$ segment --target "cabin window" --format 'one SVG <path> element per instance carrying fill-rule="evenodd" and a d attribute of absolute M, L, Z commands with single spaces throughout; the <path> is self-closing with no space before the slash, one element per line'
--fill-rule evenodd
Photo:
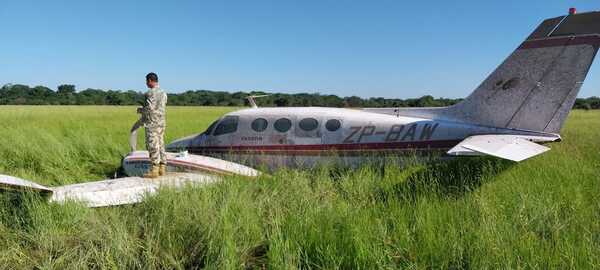
<path fill-rule="evenodd" d="M 238 116 L 225 116 L 221 122 L 216 126 L 214 134 L 216 136 L 235 132 L 237 129 L 239 118 Z"/>
<path fill-rule="evenodd" d="M 251 123 L 251 127 L 254 131 L 259 132 L 265 131 L 268 126 L 268 122 L 266 119 L 262 118 L 257 118 Z"/>
<path fill-rule="evenodd" d="M 287 132 L 291 127 L 292 124 L 290 119 L 285 118 L 281 118 L 277 120 L 276 120 L 274 124 L 274 126 L 275 130 L 276 130 L 283 133 L 283 132 Z"/>
<path fill-rule="evenodd" d="M 302 119 L 299 123 L 299 127 L 303 130 L 306 131 L 310 131 L 315 130 L 318 126 L 318 122 L 316 119 L 312 118 L 304 118 L 306 119 Z"/>
<path fill-rule="evenodd" d="M 341 126 L 341 122 L 339 120 L 335 119 L 331 119 L 327 121 L 325 125 L 326 129 L 331 132 L 337 131 Z"/>

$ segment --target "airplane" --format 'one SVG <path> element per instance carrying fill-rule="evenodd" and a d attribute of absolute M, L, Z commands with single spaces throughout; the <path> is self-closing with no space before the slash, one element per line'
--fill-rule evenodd
<path fill-rule="evenodd" d="M 204 132 L 176 140 L 167 146 L 168 151 L 186 150 L 190 153 L 218 157 L 252 166 L 264 164 L 272 166 L 305 167 L 340 160 L 346 164 L 361 164 L 368 159 L 398 155 L 428 154 L 434 152 L 442 152 L 449 156 L 490 155 L 518 162 L 549 150 L 543 143 L 561 141 L 559 132 L 573 104 L 591 65 L 600 44 L 600 12 L 577 13 L 573 8 L 568 15 L 544 20 L 520 46 L 464 100 L 454 106 L 433 108 L 369 108 L 359 109 L 310 107 L 280 108 L 258 108 L 254 100 L 250 99 L 251 108 L 228 113 L 211 124 Z"/>
<path fill-rule="evenodd" d="M 559 132 L 573 105 L 600 45 L 600 12 L 576 13 L 575 9 L 570 9 L 567 15 L 546 19 L 464 100 L 452 106 L 431 108 L 364 108 L 360 109 L 309 107 L 286 107 L 266 108 L 258 107 L 253 97 L 248 98 L 251 108 L 231 112 L 216 120 L 203 132 L 176 140 L 167 145 L 169 175 L 148 181 L 139 177 L 149 168 L 148 152 L 137 150 L 130 138 L 131 151 L 123 160 L 123 168 L 128 177 L 50 188 L 23 179 L 0 175 L 0 187 L 19 190 L 32 190 L 48 194 L 51 201 L 62 202 L 77 199 L 92 207 L 138 203 L 161 187 L 179 187 L 190 184 L 206 184 L 218 181 L 224 175 L 239 175 L 254 178 L 262 173 L 251 166 L 262 166 L 271 169 L 283 166 L 302 168 L 334 162 L 352 166 L 392 156 L 430 156 L 444 158 L 487 155 L 519 162 L 550 150 L 545 144 L 562 140 Z M 132 129 L 131 138 L 135 138 L 139 122 Z"/>

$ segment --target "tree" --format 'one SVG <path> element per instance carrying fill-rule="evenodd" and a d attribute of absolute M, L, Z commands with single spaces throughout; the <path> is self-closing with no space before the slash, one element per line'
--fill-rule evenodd
<path fill-rule="evenodd" d="M 249 106 L 245 98 L 250 95 L 269 95 L 256 100 L 258 105 L 263 107 L 272 106 L 314 106 L 337 107 L 425 107 L 448 106 L 458 103 L 463 99 L 435 98 L 429 95 L 418 98 L 400 99 L 394 99 L 379 97 L 364 99 L 357 96 L 341 97 L 334 95 L 325 95 L 318 93 L 300 93 L 296 94 L 274 93 L 269 93 L 262 91 L 245 92 L 241 91 L 231 93 L 223 91 L 197 90 L 190 90 L 180 93 L 168 93 L 168 105 L 191 106 Z M 88 89 L 77 92 L 74 85 L 67 84 L 59 85 L 56 92 L 44 86 L 36 86 L 32 88 L 26 85 L 18 84 L 6 84 L 0 88 L 0 104 L 56 105 L 61 104 L 86 105 L 140 105 L 144 99 L 144 93 L 133 90 L 122 91 L 118 90 L 112 90 Z M 600 109 L 600 97 L 590 97 L 576 99 L 573 108 L 580 109 Z"/>
<path fill-rule="evenodd" d="M 76 92 L 75 87 L 75 85 L 63 84 L 64 85 L 59 85 L 57 89 L 58 89 L 57 93 L 60 95 L 68 95 L 73 94 Z"/>
<path fill-rule="evenodd" d="M 58 86 L 58 90 L 57 93 L 59 97 L 60 103 L 61 104 L 70 105 L 75 104 L 76 99 L 75 98 L 75 85 L 64 84 Z"/>
<path fill-rule="evenodd" d="M 363 101 L 360 97 L 356 96 L 353 96 L 345 98 L 345 106 L 348 107 L 361 107 L 363 102 Z"/>

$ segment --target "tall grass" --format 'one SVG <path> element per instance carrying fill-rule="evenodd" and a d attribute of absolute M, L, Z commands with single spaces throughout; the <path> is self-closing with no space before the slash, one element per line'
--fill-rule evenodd
<path fill-rule="evenodd" d="M 383 167 L 365 166 L 355 170 L 323 167 L 308 171 L 282 170 L 253 180 L 237 177 L 203 188 L 188 188 L 178 192 L 166 189 L 138 205 L 91 210 L 73 202 L 65 205 L 49 204 L 36 195 L 0 194 L 0 267 L 21 269 L 84 268 L 182 269 L 195 268 L 220 269 L 258 268 L 288 269 L 307 268 L 311 269 L 432 268 L 474 269 L 489 268 L 600 268 L 600 112 L 574 111 L 562 132 L 564 141 L 551 145 L 552 151 L 518 164 L 492 158 L 470 158 L 430 164 L 415 163 L 401 168 L 390 162 Z M 106 178 L 118 169 L 121 156 L 127 152 L 127 131 L 136 117 L 133 107 L 0 107 L 1 132 L 3 139 L 0 143 L 0 173 L 13 175 L 50 185 L 54 185 Z M 198 132 L 230 108 L 185 108 L 169 107 L 167 140 Z"/>

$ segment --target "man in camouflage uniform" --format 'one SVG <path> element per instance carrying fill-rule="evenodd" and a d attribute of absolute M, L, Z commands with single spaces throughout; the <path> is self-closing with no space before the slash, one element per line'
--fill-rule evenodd
<path fill-rule="evenodd" d="M 149 153 L 151 164 L 150 170 L 143 176 L 146 178 L 154 178 L 166 174 L 166 167 L 167 163 L 164 140 L 164 136 L 166 125 L 166 109 L 167 97 L 166 93 L 159 88 L 158 77 L 156 73 L 150 73 L 146 75 L 146 84 L 149 89 L 146 93 L 144 105 L 140 110 L 142 114 L 142 119 L 145 130 L 146 147 Z"/>

